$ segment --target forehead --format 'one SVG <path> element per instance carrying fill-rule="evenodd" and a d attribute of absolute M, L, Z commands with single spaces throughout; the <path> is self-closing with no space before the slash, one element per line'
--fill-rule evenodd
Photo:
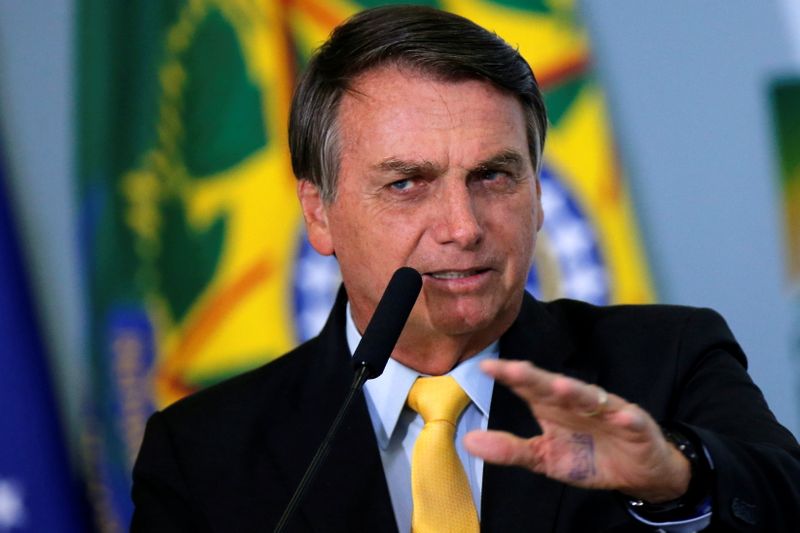
<path fill-rule="evenodd" d="M 339 110 L 339 131 L 343 158 L 352 153 L 366 151 L 376 157 L 386 156 L 407 157 L 431 156 L 432 151 L 448 151 L 443 156 L 463 155 L 489 151 L 515 150 L 527 156 L 527 142 L 524 111 L 521 104 L 514 96 L 486 82 L 477 80 L 443 81 L 431 75 L 408 68 L 391 66 L 370 70 L 356 78 L 342 99 Z"/>

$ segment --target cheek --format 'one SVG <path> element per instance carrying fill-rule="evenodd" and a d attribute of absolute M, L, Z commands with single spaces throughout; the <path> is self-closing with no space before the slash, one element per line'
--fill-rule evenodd
<path fill-rule="evenodd" d="M 429 228 L 429 219 L 424 208 L 382 208 L 374 209 L 363 221 L 362 230 L 366 236 L 380 248 L 379 252 L 386 257 L 390 257 L 405 261 L 419 248 L 421 240 Z"/>
<path fill-rule="evenodd" d="M 386 210 L 366 209 L 362 206 L 350 206 L 343 204 L 332 224 L 332 234 L 335 251 L 341 264 L 363 271 L 368 271 L 378 274 L 404 266 L 414 252 L 418 238 L 416 232 L 420 225 L 418 219 L 410 218 L 404 214 L 392 213 Z"/>
<path fill-rule="evenodd" d="M 501 236 L 500 240 L 517 275 L 526 275 L 532 264 L 538 226 L 538 215 L 532 212 L 529 205 L 524 205 L 517 209 L 503 209 L 503 215 L 496 223 L 498 227 L 497 231 Z"/>

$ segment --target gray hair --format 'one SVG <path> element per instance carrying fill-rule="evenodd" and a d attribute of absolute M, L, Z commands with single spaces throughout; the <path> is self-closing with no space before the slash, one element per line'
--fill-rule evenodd
<path fill-rule="evenodd" d="M 409 67 L 444 81 L 481 80 L 515 96 L 521 103 L 525 114 L 528 145 L 532 162 L 538 174 L 547 126 L 546 114 L 541 93 L 531 68 L 518 51 L 495 34 L 458 15 L 421 6 L 388 6 L 363 11 L 355 15 L 334 30 L 327 41 L 317 50 L 299 81 L 292 101 L 289 122 L 289 142 L 293 172 L 298 179 L 305 179 L 317 186 L 324 201 L 330 203 L 335 199 L 340 157 L 337 122 L 339 105 L 344 93 L 349 90 L 357 77 L 368 70 L 387 65 Z"/>

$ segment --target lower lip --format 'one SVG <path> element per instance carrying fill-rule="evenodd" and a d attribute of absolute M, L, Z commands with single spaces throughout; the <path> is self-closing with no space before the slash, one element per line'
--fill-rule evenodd
<path fill-rule="evenodd" d="M 427 274 L 423 276 L 425 285 L 435 289 L 440 289 L 447 290 L 451 292 L 469 292 L 483 288 L 488 281 L 492 270 L 485 270 L 466 277 L 450 278 L 436 278 L 431 275 Z"/>

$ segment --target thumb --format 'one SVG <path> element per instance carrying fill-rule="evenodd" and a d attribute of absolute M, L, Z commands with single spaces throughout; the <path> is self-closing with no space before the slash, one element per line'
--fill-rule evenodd
<path fill-rule="evenodd" d="M 495 431 L 472 431 L 465 436 L 463 441 L 466 451 L 490 463 L 504 465 L 525 467 L 535 471 L 539 461 L 533 445 L 533 439 L 524 439 L 507 432 Z"/>

